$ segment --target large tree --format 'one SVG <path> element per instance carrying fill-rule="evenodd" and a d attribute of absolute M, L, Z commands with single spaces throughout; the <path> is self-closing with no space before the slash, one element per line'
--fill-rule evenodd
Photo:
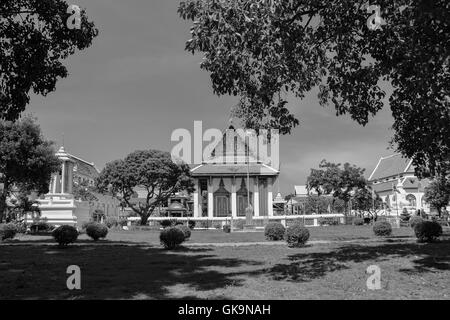
<path fill-rule="evenodd" d="M 192 20 L 191 37 L 186 44 L 186 51 L 204 54 L 200 67 L 210 73 L 214 92 L 219 95 L 229 94 L 241 97 L 236 114 L 242 118 L 248 127 L 275 127 L 288 134 L 299 122 L 288 109 L 287 101 L 290 94 L 302 98 L 315 88 L 319 89 L 319 100 L 322 105 L 333 104 L 337 115 L 347 114 L 363 126 L 384 106 L 383 100 L 389 91 L 389 101 L 394 119 L 392 145 L 405 156 L 412 159 L 419 175 L 442 175 L 450 169 L 450 56 L 450 2 L 446 0 L 380 0 L 376 2 L 380 9 L 381 20 L 376 19 L 376 9 L 368 8 L 367 1 L 327 0 L 187 0 L 180 3 L 178 12 L 184 20 Z"/>
<path fill-rule="evenodd" d="M 46 95 L 55 90 L 57 79 L 66 77 L 69 73 L 63 63 L 67 57 L 75 53 L 76 49 L 83 50 L 90 46 L 98 31 L 92 22 L 88 20 L 85 10 L 80 10 L 80 28 L 68 28 L 67 20 L 78 13 L 68 10 L 69 6 L 68 0 L 0 0 L 0 119 L 11 120 L 16 120 L 29 102 L 31 89 L 35 94 Z"/>
<path fill-rule="evenodd" d="M 101 173 L 96 182 L 96 186 L 99 191 L 103 193 L 107 192 L 112 195 L 125 204 L 141 217 L 141 224 L 145 225 L 155 208 L 167 203 L 169 197 L 180 191 L 192 192 L 194 189 L 194 184 L 190 174 L 190 170 L 189 166 L 183 163 L 176 163 L 172 161 L 170 153 L 156 150 L 147 150 L 143 151 L 136 151 L 130 154 L 123 160 L 118 160 L 108 163 Z M 147 194 L 143 201 L 131 201 L 137 187 L 144 188 Z"/>
<path fill-rule="evenodd" d="M 25 194 L 32 192 L 43 194 L 49 192 L 49 185 L 52 173 L 60 170 L 60 163 L 55 154 L 53 143 L 44 139 L 42 135 L 40 127 L 36 124 L 34 118 L 28 116 L 16 122 L 6 121 L 0 120 L 0 183 L 2 187 L 0 191 L 0 223 L 3 219 L 6 207 L 6 199 L 15 193 L 16 195 Z"/>
<path fill-rule="evenodd" d="M 82 201 L 86 201 L 90 202 L 94 201 L 98 201 L 98 199 L 95 195 L 95 187 L 90 186 L 87 182 L 74 182 L 73 185 L 73 192 L 72 192 L 75 199 L 79 199 Z"/>
<path fill-rule="evenodd" d="M 383 202 L 379 195 L 373 192 L 371 188 L 368 187 L 364 188 L 357 189 L 353 195 L 352 200 L 352 208 L 358 211 L 361 215 L 367 214 L 370 216 L 377 216 L 378 212 L 383 209 Z"/>
<path fill-rule="evenodd" d="M 365 169 L 360 168 L 354 165 L 347 163 L 343 165 L 339 163 L 336 164 L 323 160 L 319 165 L 319 169 L 311 169 L 311 172 L 307 179 L 308 190 L 315 190 L 319 196 L 323 194 L 327 195 L 331 195 L 335 198 L 342 200 L 345 204 L 345 208 L 348 208 L 348 204 L 351 199 L 353 194 L 358 190 L 367 188 L 367 181 L 364 176 Z"/>
<path fill-rule="evenodd" d="M 424 200 L 428 203 L 433 207 L 437 209 L 440 217 L 443 208 L 450 204 L 450 180 L 442 178 L 441 179 L 437 179 L 431 182 L 429 186 L 425 188 Z"/>

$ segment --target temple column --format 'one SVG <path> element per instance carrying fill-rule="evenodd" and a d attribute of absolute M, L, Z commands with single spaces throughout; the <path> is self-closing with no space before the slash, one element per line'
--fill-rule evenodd
<path fill-rule="evenodd" d="M 68 181 L 66 193 L 71 194 L 73 193 L 73 163 L 69 162 L 67 162 L 66 167 L 67 165 L 68 174 L 67 172 L 68 180 Z"/>
<path fill-rule="evenodd" d="M 208 216 L 209 218 L 213 218 L 214 216 L 214 206 L 213 187 L 213 178 L 211 177 L 209 177 L 208 182 Z"/>
<path fill-rule="evenodd" d="M 67 162 L 63 161 L 62 166 L 62 179 L 61 194 L 65 194 L 66 192 L 65 188 L 66 178 L 66 163 Z"/>
<path fill-rule="evenodd" d="M 233 218 L 237 218 L 237 203 L 236 186 L 236 178 L 234 177 L 232 177 L 232 185 L 231 202 L 232 216 Z"/>
<path fill-rule="evenodd" d="M 257 175 L 254 179 L 253 188 L 254 186 L 253 196 L 254 217 L 258 217 L 260 216 L 259 199 L 259 188 L 258 183 L 258 179 Z M 251 187 L 249 186 L 248 186 L 249 188 Z"/>
<path fill-rule="evenodd" d="M 194 213 L 193 211 L 193 216 L 196 218 L 200 216 L 199 213 L 199 192 L 200 188 L 199 185 L 199 179 L 195 179 L 195 190 L 193 194 L 193 201 L 194 199 L 193 207 Z"/>
<path fill-rule="evenodd" d="M 273 178 L 269 178 L 267 179 L 268 189 L 268 215 L 269 217 L 273 217 L 273 183 L 274 179 Z"/>

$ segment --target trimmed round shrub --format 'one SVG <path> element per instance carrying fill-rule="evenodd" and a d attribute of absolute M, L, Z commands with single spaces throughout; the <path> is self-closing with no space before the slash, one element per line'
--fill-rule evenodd
<path fill-rule="evenodd" d="M 160 234 L 160 241 L 163 246 L 167 249 L 171 250 L 177 248 L 180 244 L 184 242 L 185 238 L 183 231 L 176 227 L 169 227 L 164 229 L 163 229 Z"/>
<path fill-rule="evenodd" d="M 17 229 L 15 225 L 13 223 L 9 223 L 7 224 L 1 224 L 0 227 L 0 240 L 2 241 L 10 239 L 13 239 L 17 233 Z"/>
<path fill-rule="evenodd" d="M 223 227 L 223 231 L 226 233 L 230 233 L 231 231 L 231 226 L 229 225 L 224 225 Z"/>
<path fill-rule="evenodd" d="M 309 230 L 305 227 L 304 226 L 299 224 L 294 224 L 296 225 L 291 226 L 286 229 L 285 238 L 289 247 L 300 247 L 304 245 L 308 240 L 310 236 Z"/>
<path fill-rule="evenodd" d="M 100 223 L 94 222 L 90 222 L 86 227 L 86 234 L 95 241 L 97 241 L 100 239 L 106 238 L 106 237 L 108 233 L 108 229 L 106 225 Z"/>
<path fill-rule="evenodd" d="M 353 224 L 356 226 L 360 226 L 364 225 L 364 219 L 359 217 L 357 217 L 353 220 Z"/>
<path fill-rule="evenodd" d="M 283 240 L 286 230 L 284 226 L 280 223 L 272 222 L 273 223 L 268 223 L 265 228 L 265 238 L 268 240 L 272 241 L 276 241 Z"/>
<path fill-rule="evenodd" d="M 57 243 L 61 246 L 66 246 L 69 244 L 73 243 L 77 240 L 78 236 L 78 232 L 76 228 L 72 226 L 67 225 L 63 225 L 55 229 L 52 233 L 52 235 Z"/>
<path fill-rule="evenodd" d="M 410 218 L 409 222 L 411 227 L 414 228 L 415 228 L 416 225 L 421 222 L 424 221 L 420 216 L 414 216 Z"/>
<path fill-rule="evenodd" d="M 189 220 L 188 223 L 188 227 L 192 230 L 195 228 L 196 222 L 193 220 Z"/>
<path fill-rule="evenodd" d="M 376 236 L 390 236 L 392 233 L 392 227 L 390 223 L 385 221 L 379 221 L 375 223 L 373 227 L 373 230 Z"/>
<path fill-rule="evenodd" d="M 442 227 L 438 222 L 432 221 L 421 221 L 415 225 L 414 230 L 415 234 L 418 239 L 419 242 L 433 242 L 439 238 L 442 235 L 443 231 Z"/>
<path fill-rule="evenodd" d="M 190 228 L 184 225 L 176 225 L 176 228 L 180 229 L 183 233 L 185 238 L 185 240 L 189 239 L 191 235 L 191 231 Z"/>

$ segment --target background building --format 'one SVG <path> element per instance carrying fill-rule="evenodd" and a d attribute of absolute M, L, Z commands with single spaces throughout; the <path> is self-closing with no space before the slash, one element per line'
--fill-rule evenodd
<path fill-rule="evenodd" d="M 369 178 L 369 181 L 373 189 L 382 199 L 386 209 L 393 215 L 401 214 L 404 208 L 411 212 L 419 209 L 423 209 L 429 213 L 430 209 L 429 205 L 424 200 L 424 189 L 430 184 L 428 179 L 421 180 L 416 177 L 412 161 L 403 157 L 399 154 L 394 154 L 389 156 L 381 158 Z"/>

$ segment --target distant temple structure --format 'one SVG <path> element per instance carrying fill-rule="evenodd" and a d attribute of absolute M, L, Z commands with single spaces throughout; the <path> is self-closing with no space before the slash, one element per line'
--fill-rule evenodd
<path fill-rule="evenodd" d="M 386 157 L 381 157 L 378 163 L 368 179 L 373 189 L 382 199 L 386 209 L 393 214 L 401 213 L 405 207 L 410 212 L 419 209 L 423 209 L 429 213 L 430 207 L 424 200 L 424 190 L 429 184 L 429 179 L 420 180 L 416 177 L 413 165 L 411 160 L 405 158 L 400 154 L 394 154 Z"/>
<path fill-rule="evenodd" d="M 246 141 L 238 134 L 230 134 L 235 132 L 235 128 L 231 125 L 208 157 L 201 163 L 192 166 L 191 173 L 195 183 L 195 191 L 193 195 L 193 217 L 221 218 L 228 217 L 246 217 L 246 208 L 250 205 L 253 211 L 253 217 L 270 217 L 274 216 L 273 203 L 273 188 L 279 176 L 279 167 L 274 167 L 261 157 L 257 150 L 252 150 Z M 227 150 L 227 146 L 232 148 Z"/>
<path fill-rule="evenodd" d="M 75 200 L 73 194 L 73 189 L 74 183 L 78 184 L 83 183 L 90 185 L 94 185 L 95 179 L 100 173 L 94 164 L 72 155 L 66 152 L 63 146 L 58 151 L 56 155 L 61 162 L 61 167 L 60 171 L 53 174 L 50 183 L 50 192 L 44 196 L 44 199 L 38 199 L 41 214 L 40 218 L 45 220 L 49 223 L 55 225 L 78 225 L 82 222 L 89 221 L 90 217 L 90 207 L 86 204 L 80 201 Z"/>

